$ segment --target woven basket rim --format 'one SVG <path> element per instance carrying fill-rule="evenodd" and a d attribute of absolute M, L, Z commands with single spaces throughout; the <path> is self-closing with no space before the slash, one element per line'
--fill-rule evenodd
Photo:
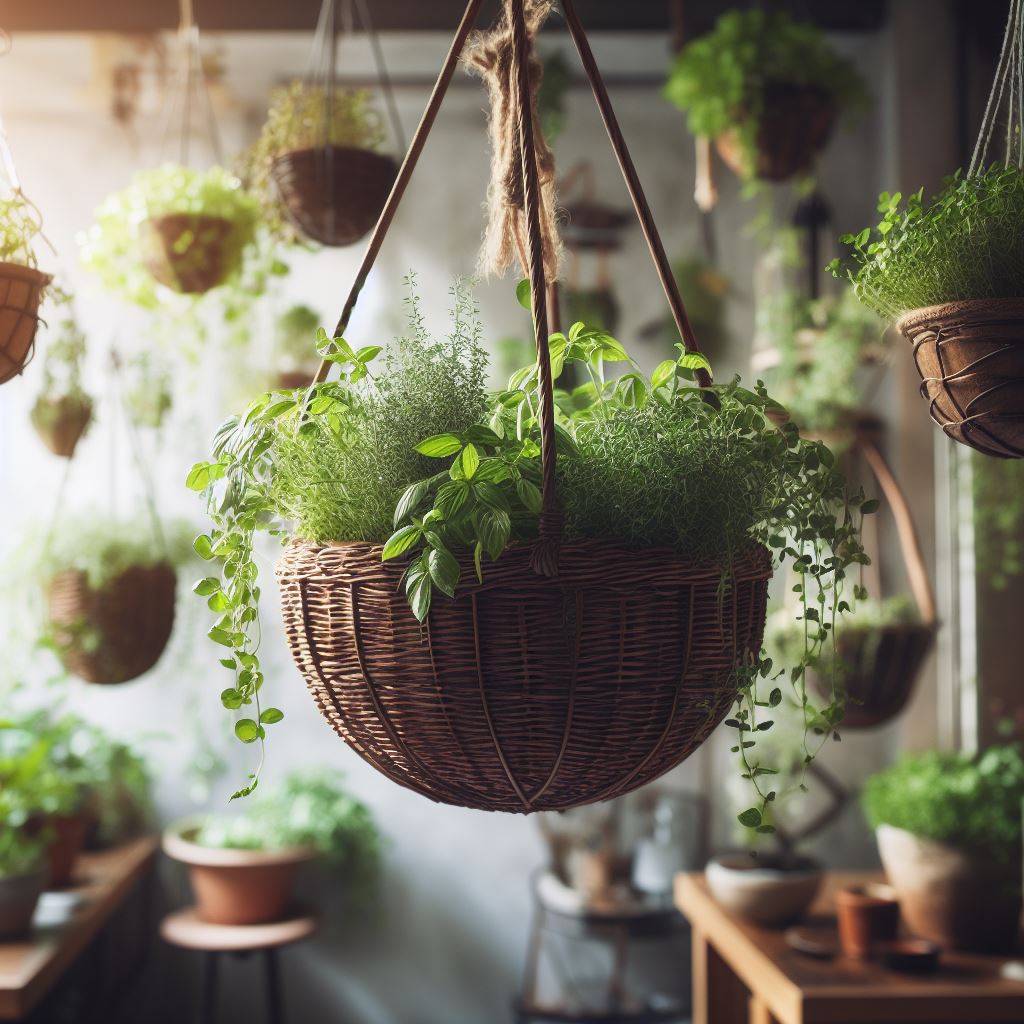
<path fill-rule="evenodd" d="M 366 158 L 368 162 L 375 162 L 397 167 L 397 161 L 394 156 L 364 147 L 331 145 L 330 149 L 336 154 L 340 154 L 346 159 Z M 292 159 L 305 158 L 307 154 L 319 155 L 324 153 L 326 147 L 320 146 L 282 150 L 271 161 L 272 170 L 278 165 Z"/>
<path fill-rule="evenodd" d="M 905 334 L 914 329 L 926 326 L 930 322 L 979 313 L 983 309 L 988 306 L 995 315 L 1024 318 L 1024 297 L 1011 297 L 1009 298 L 987 298 L 955 300 L 910 310 L 896 320 L 895 325 L 898 330 Z"/>
<path fill-rule="evenodd" d="M 151 563 L 145 564 L 133 563 L 111 577 L 98 587 L 89 586 L 89 590 L 102 591 L 129 573 L 138 571 L 151 572 L 160 572 L 172 575 L 177 581 L 177 571 L 172 563 L 165 557 Z M 58 570 L 52 575 L 49 582 L 51 586 L 58 580 L 73 577 L 88 577 L 87 570 L 73 566 L 69 566 Z"/>
<path fill-rule="evenodd" d="M 310 846 L 295 846 L 257 849 L 226 847 L 208 847 L 195 842 L 193 837 L 203 823 L 204 816 L 185 819 L 169 826 L 164 830 L 161 843 L 162 849 L 170 858 L 192 866 L 222 868 L 247 868 L 294 864 L 315 859 L 319 856 L 318 851 Z"/>
<path fill-rule="evenodd" d="M 53 280 L 53 275 L 44 272 L 20 263 L 0 261 L 0 277 L 4 277 L 24 280 L 44 286 Z"/>

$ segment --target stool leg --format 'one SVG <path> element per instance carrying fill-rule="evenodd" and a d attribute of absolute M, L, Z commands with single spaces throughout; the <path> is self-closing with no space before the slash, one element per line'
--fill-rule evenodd
<path fill-rule="evenodd" d="M 213 951 L 205 953 L 200 1010 L 199 1024 L 214 1024 L 216 1015 L 217 1001 L 219 954 Z"/>
<path fill-rule="evenodd" d="M 264 951 L 264 961 L 267 993 L 268 1019 L 269 1024 L 283 1024 L 283 1014 L 281 996 L 281 986 L 275 948 L 269 948 Z"/>

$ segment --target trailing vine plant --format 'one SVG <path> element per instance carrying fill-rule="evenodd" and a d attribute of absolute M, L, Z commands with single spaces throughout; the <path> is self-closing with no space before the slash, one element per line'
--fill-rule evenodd
<path fill-rule="evenodd" d="M 508 546 L 536 538 L 541 504 L 540 388 L 537 364 L 516 371 L 503 391 L 487 396 L 480 326 L 466 288 L 456 289 L 454 327 L 446 342 L 428 336 L 415 298 L 410 302 L 410 335 L 384 356 L 376 344 L 357 349 L 320 329 L 317 348 L 337 369 L 337 378 L 302 390 L 266 392 L 217 432 L 212 459 L 193 466 L 187 486 L 205 494 L 213 528 L 195 541 L 196 552 L 221 567 L 194 587 L 218 616 L 208 635 L 222 648 L 234 682 L 220 694 L 223 706 L 244 715 L 234 727 L 240 741 L 260 744 L 260 765 L 267 728 L 283 716 L 263 702 L 255 534 L 262 529 L 281 539 L 293 532 L 314 542 L 359 540 L 380 543 L 382 560 L 403 559 L 404 586 L 412 613 L 424 622 L 434 602 L 455 596 L 464 576 L 458 553 L 472 554 L 472 574 L 482 581 Z M 694 370 L 709 367 L 704 356 L 684 352 L 644 375 L 617 339 L 580 322 L 548 339 L 554 380 L 573 364 L 586 376 L 583 385 L 556 392 L 559 494 L 568 538 L 599 537 L 629 546 L 667 547 L 721 569 L 723 596 L 734 558 L 753 543 L 767 546 L 776 565 L 793 562 L 805 639 L 801 655 L 789 666 L 775 666 L 763 653 L 741 667 L 735 679 L 737 706 L 726 724 L 738 734 L 734 748 L 758 799 L 739 817 L 743 824 L 766 832 L 774 768 L 760 759 L 756 740 L 772 727 L 771 711 L 788 698 L 803 716 L 805 764 L 834 732 L 843 712 L 841 693 L 819 708 L 808 693 L 804 672 L 834 640 L 834 622 L 863 591 L 859 583 L 846 599 L 847 571 L 868 561 L 859 540 L 860 516 L 878 506 L 850 493 L 825 444 L 801 439 L 795 425 L 772 426 L 765 412 L 779 408 L 759 382 L 751 391 L 736 381 L 702 390 L 694 385 Z M 249 794 L 258 783 L 258 769 L 234 796 Z M 525 281 L 519 288 L 521 301 L 530 303 Z M 785 672 L 789 698 L 778 683 Z"/>

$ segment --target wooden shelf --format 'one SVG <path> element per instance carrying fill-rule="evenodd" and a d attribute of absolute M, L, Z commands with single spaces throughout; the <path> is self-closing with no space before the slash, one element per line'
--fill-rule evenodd
<path fill-rule="evenodd" d="M 156 837 L 143 837 L 109 850 L 82 855 L 76 867 L 76 876 L 82 883 L 64 892 L 79 896 L 82 902 L 66 923 L 50 927 L 35 927 L 29 939 L 12 943 L 0 943 L 0 1020 L 16 1020 L 28 1014 L 53 987 L 67 970 L 83 953 L 104 925 L 151 869 L 159 845 Z"/>

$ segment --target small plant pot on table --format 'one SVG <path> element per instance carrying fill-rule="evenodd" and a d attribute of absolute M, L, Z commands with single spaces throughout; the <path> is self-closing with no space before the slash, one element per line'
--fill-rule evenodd
<path fill-rule="evenodd" d="M 819 864 L 808 858 L 761 855 L 756 857 L 748 853 L 726 854 L 712 859 L 706 867 L 707 884 L 715 900 L 732 912 L 752 923 L 768 927 L 780 927 L 789 925 L 800 919 L 814 900 L 820 888 L 824 872 Z"/>
<path fill-rule="evenodd" d="M 20 939 L 29 932 L 35 909 L 46 882 L 46 872 L 42 867 L 34 871 L 6 877 L 0 877 L 0 942 Z"/>

